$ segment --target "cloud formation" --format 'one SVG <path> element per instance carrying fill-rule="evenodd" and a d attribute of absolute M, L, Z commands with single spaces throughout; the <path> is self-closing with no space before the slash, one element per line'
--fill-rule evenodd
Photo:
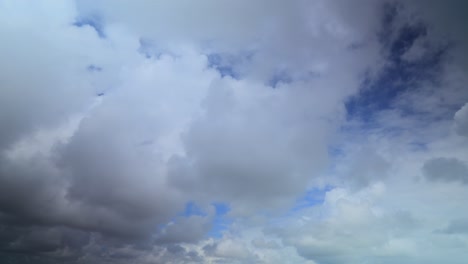
<path fill-rule="evenodd" d="M 308 263 L 312 264 L 365 263 L 461 263 L 468 258 L 467 214 L 468 182 L 468 54 L 463 1 L 348 1 L 200 1 L 94 1 L 82 0 L 29 2 L 0 0 L 0 33 L 4 36 L 0 55 L 0 263 Z"/>

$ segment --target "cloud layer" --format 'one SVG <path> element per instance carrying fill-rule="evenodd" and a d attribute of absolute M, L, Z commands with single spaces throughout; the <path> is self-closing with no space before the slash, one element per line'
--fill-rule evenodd
<path fill-rule="evenodd" d="M 308 263 L 315 264 L 364 263 L 461 263 L 468 258 L 468 215 L 465 202 L 468 197 L 468 57 L 463 1 L 349 1 L 200 1 L 153 2 L 149 1 L 15 1 L 0 1 L 0 33 L 4 36 L 0 56 L 0 263 Z"/>

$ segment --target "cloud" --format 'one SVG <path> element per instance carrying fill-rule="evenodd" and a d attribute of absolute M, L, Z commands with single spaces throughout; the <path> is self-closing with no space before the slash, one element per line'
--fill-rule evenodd
<path fill-rule="evenodd" d="M 3 60 L 1 64 L 2 94 L 0 102 L 2 106 L 1 117 L 3 127 L 0 137 L 0 148 L 4 149 L 23 136 L 41 128 L 57 125 L 71 114 L 80 110 L 93 92 L 93 88 L 89 84 L 89 79 L 85 72 L 79 71 L 80 67 L 85 67 L 88 59 L 80 54 L 86 54 L 87 50 L 84 46 L 90 47 L 99 51 L 99 45 L 86 30 L 78 31 L 64 27 L 73 14 L 73 10 L 68 3 L 64 2 L 60 8 L 62 12 L 45 20 L 37 17 L 48 10 L 47 5 L 43 6 L 37 4 L 30 6 L 19 3 L 17 7 L 13 2 L 6 1 L 2 3 L 2 22 L 1 33 L 6 36 L 1 54 Z M 75 39 L 80 39 L 81 44 L 76 43 Z M 48 26 L 47 32 L 41 29 Z"/>
<path fill-rule="evenodd" d="M 458 134 L 462 136 L 467 136 L 468 134 L 468 104 L 467 102 L 461 109 L 456 112 L 454 117 L 455 123 L 455 129 Z"/>
<path fill-rule="evenodd" d="M 450 222 L 448 226 L 444 229 L 443 228 L 442 232 L 450 234 L 466 234 L 468 231 L 468 223 L 467 219 L 458 219 Z"/>
<path fill-rule="evenodd" d="M 466 4 L 411 1 L 289 1 L 238 1 L 227 3 L 209 0 L 196 3 L 184 0 L 170 2 L 69 0 L 58 3 L 51 1 L 4 1 L 0 3 L 0 32 L 4 38 L 0 58 L 0 157 L 0 262 L 43 263 L 196 263 L 442 263 L 461 263 L 466 257 L 466 214 L 467 152 L 467 49 L 463 13 Z M 297 207 L 298 200 L 311 194 L 325 198 Z M 220 212 L 220 203 L 230 210 Z"/>
<path fill-rule="evenodd" d="M 432 181 L 455 182 L 459 182 L 464 184 L 468 184 L 468 166 L 464 162 L 459 160 L 455 158 L 435 158 L 427 161 L 423 166 L 423 170 L 427 179 Z"/>
<path fill-rule="evenodd" d="M 252 86 L 247 83 L 230 80 L 214 84 L 210 93 L 204 103 L 206 111 L 203 117 L 194 121 L 184 136 L 184 143 L 187 153 L 187 157 L 174 157 L 171 161 L 171 181 L 176 185 L 191 191 L 201 191 L 231 201 L 240 202 L 251 207 L 267 204 L 274 205 L 276 199 L 293 195 L 307 183 L 308 178 L 323 169 L 327 159 L 325 146 L 328 124 L 317 119 L 322 114 L 308 105 L 313 98 L 306 103 L 305 96 L 312 96 L 304 87 L 297 87 L 293 92 L 269 90 L 262 85 Z M 301 96 L 297 94 L 303 94 L 304 105 L 297 104 L 297 109 L 288 108 L 291 101 Z M 301 115 L 310 122 L 304 125 Z"/>
<path fill-rule="evenodd" d="M 157 236 L 156 241 L 159 243 L 191 243 L 196 242 L 202 239 L 206 233 L 210 230 L 211 226 L 211 217 L 207 216 L 206 217 L 196 215 L 185 218 L 181 218 L 176 221 L 171 222 L 164 227 L 160 235 Z"/>

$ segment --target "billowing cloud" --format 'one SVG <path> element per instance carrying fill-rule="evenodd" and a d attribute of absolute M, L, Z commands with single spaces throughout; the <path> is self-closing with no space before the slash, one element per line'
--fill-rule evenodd
<path fill-rule="evenodd" d="M 0 71 L 0 263 L 299 263 L 320 264 L 349 263 L 462 263 L 468 256 L 466 199 L 468 176 L 468 89 L 468 56 L 463 1 L 356 1 L 211 1 L 93 1 L 83 0 L 27 2 L 0 0 L 0 32 L 2 36 Z"/>

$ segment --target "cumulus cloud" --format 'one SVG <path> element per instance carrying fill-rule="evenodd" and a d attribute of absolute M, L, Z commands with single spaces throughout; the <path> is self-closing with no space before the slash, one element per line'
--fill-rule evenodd
<path fill-rule="evenodd" d="M 171 180 L 176 185 L 191 191 L 197 190 L 217 196 L 228 201 L 240 202 L 250 207 L 273 205 L 281 198 L 291 196 L 303 187 L 311 176 L 316 175 L 326 164 L 326 149 L 327 133 L 330 129 L 328 123 L 321 121 L 318 117 L 326 113 L 309 105 L 315 100 L 310 92 L 302 87 L 294 87 L 292 91 L 271 90 L 262 85 L 253 87 L 241 82 L 227 83 L 213 83 L 212 91 L 204 102 L 205 114 L 194 122 L 184 136 L 184 143 L 187 153 L 185 157 L 174 157 L 171 161 Z M 291 101 L 297 102 L 295 109 L 288 107 Z M 299 97 L 304 100 L 301 106 Z M 310 100 L 305 99 L 309 96 Z"/>
<path fill-rule="evenodd" d="M 0 56 L 0 246 L 0 262 L 33 263 L 275 263 L 459 263 L 466 258 L 466 210 L 462 210 L 467 196 L 468 169 L 467 112 L 467 43 L 462 12 L 467 5 L 453 0 L 452 4 L 414 1 L 276 1 L 194 2 L 185 0 L 166 2 L 136 1 L 42 1 L 34 2 L 0 1 L 0 32 L 4 38 Z"/>

